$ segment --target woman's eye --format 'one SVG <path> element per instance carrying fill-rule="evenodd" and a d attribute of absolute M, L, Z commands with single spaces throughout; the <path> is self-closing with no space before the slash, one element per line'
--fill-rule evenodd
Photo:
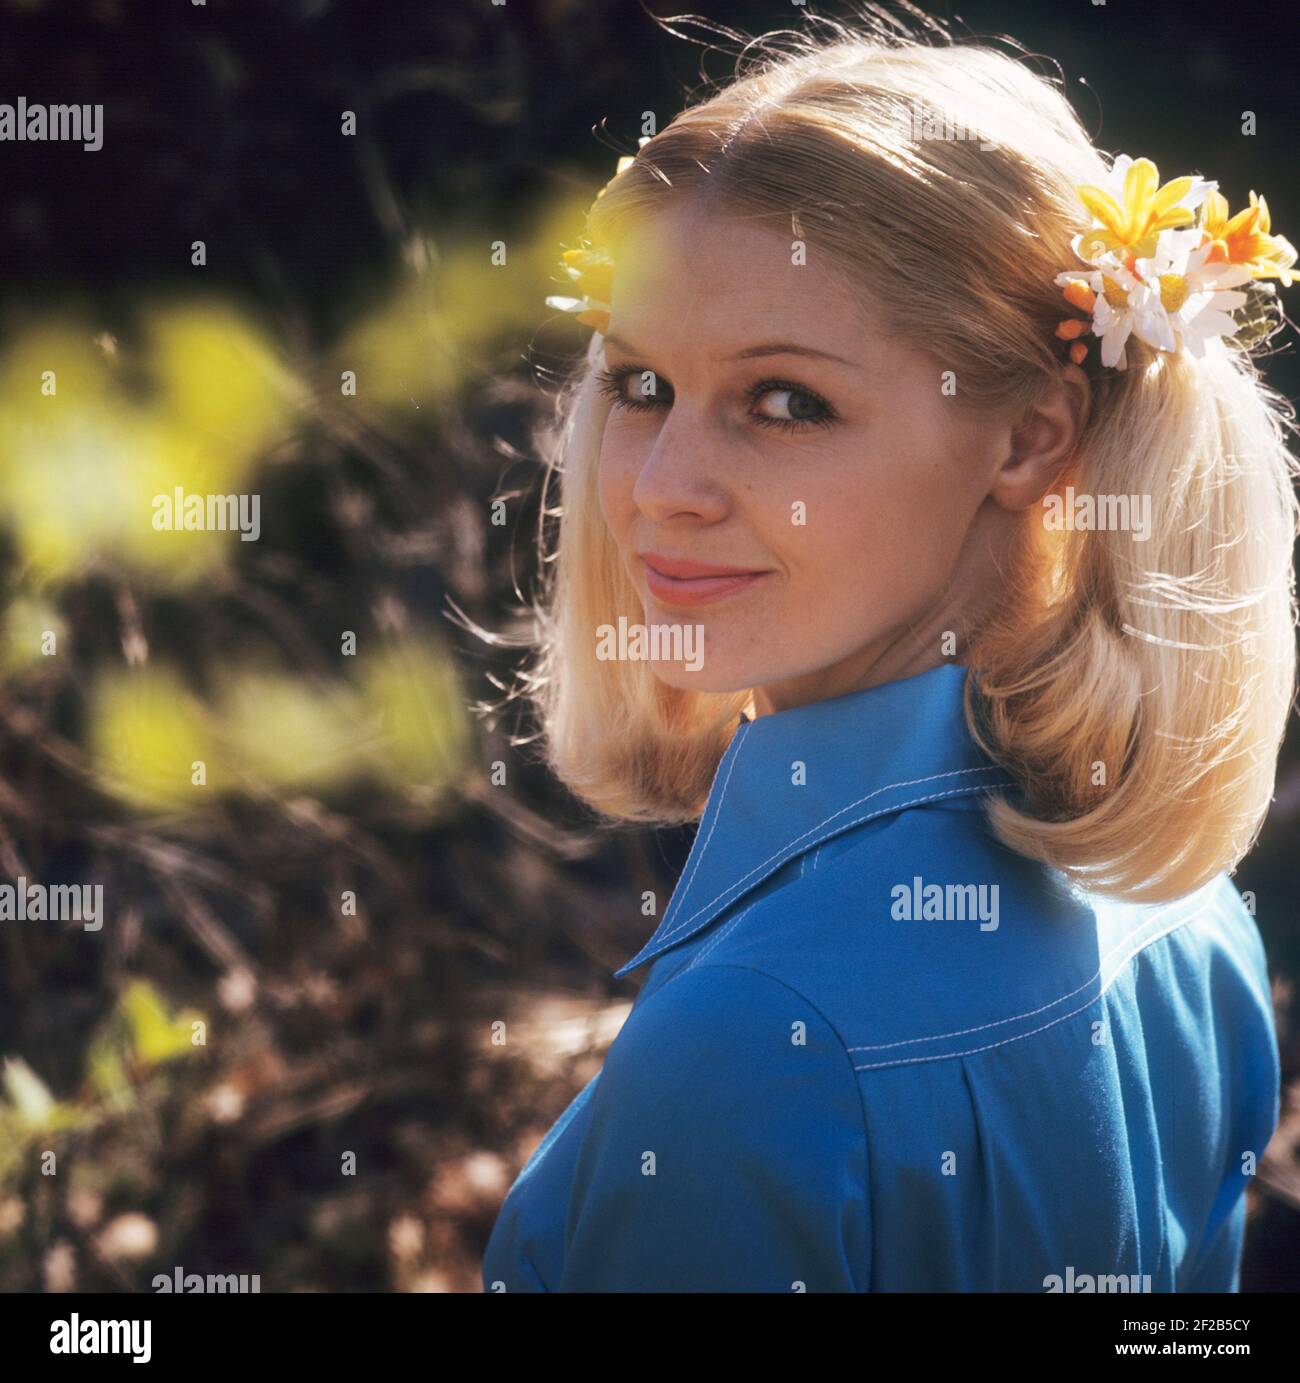
<path fill-rule="evenodd" d="M 804 391 L 788 388 L 776 388 L 768 391 L 761 399 L 761 409 L 772 408 L 771 412 L 763 411 L 761 415 L 775 421 L 800 422 L 810 422 L 822 420 L 825 410 L 820 401 Z"/>
<path fill-rule="evenodd" d="M 631 411 L 668 406 L 672 400 L 672 388 L 653 371 L 626 367 L 616 370 L 604 370 L 599 373 L 599 385 L 602 392 L 613 399 L 616 404 Z"/>
<path fill-rule="evenodd" d="M 769 379 L 757 383 L 744 391 L 750 418 L 763 426 L 780 429 L 799 430 L 812 426 L 828 426 L 838 419 L 834 409 L 810 390 L 786 381 Z M 598 371 L 598 387 L 618 408 L 631 412 L 670 408 L 675 398 L 671 385 L 652 370 L 635 366 L 622 366 L 615 369 Z"/>
<path fill-rule="evenodd" d="M 751 388 L 749 395 L 756 419 L 765 425 L 793 429 L 810 425 L 829 426 L 837 416 L 831 406 L 814 393 L 799 386 L 780 381 L 765 381 Z"/>

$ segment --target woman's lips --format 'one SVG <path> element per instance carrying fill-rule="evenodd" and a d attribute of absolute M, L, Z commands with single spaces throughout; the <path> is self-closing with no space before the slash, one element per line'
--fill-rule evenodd
<path fill-rule="evenodd" d="M 766 571 L 736 569 L 682 559 L 672 559 L 643 555 L 642 559 L 647 586 L 651 594 L 662 602 L 679 606 L 700 605 L 717 600 L 753 585 L 770 573 Z"/>

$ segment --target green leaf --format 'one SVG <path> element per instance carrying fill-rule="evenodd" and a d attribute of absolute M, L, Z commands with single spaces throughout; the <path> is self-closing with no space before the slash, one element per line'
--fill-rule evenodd
<path fill-rule="evenodd" d="M 142 1065 L 149 1066 L 178 1057 L 192 1050 L 192 1022 L 198 1020 L 198 1015 L 187 1011 L 171 1019 L 159 995 L 147 981 L 137 980 L 129 986 L 122 1000 L 122 1010 L 130 1029 L 133 1054 Z"/>
<path fill-rule="evenodd" d="M 108 1105 L 115 1110 L 124 1111 L 134 1105 L 134 1092 L 126 1072 L 120 1039 L 110 1032 L 96 1039 L 91 1045 L 87 1060 L 87 1072 L 91 1088 Z"/>
<path fill-rule="evenodd" d="M 1268 339 L 1283 326 L 1283 315 L 1275 284 L 1254 280 L 1243 289 L 1247 296 L 1247 302 L 1232 315 L 1239 324 L 1239 330 L 1229 339 L 1241 349 L 1249 351 Z"/>

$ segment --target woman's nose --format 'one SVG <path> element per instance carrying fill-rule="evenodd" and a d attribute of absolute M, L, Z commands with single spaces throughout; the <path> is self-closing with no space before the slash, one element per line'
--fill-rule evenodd
<path fill-rule="evenodd" d="M 675 403 L 640 465 L 633 489 L 633 501 L 644 515 L 657 523 L 685 513 L 710 522 L 724 517 L 731 505 L 725 481 L 724 457 L 722 440 L 699 418 Z"/>

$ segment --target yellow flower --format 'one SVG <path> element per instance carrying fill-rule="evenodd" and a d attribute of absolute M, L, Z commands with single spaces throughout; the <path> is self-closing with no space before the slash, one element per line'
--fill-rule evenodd
<path fill-rule="evenodd" d="M 589 247 L 566 250 L 562 257 L 565 268 L 587 297 L 596 302 L 608 304 L 612 290 L 613 262 L 609 254 Z"/>
<path fill-rule="evenodd" d="M 607 252 L 586 246 L 564 251 L 562 258 L 564 270 L 573 281 L 581 297 L 550 296 L 546 298 L 547 305 L 575 314 L 576 320 L 603 333 L 608 329 L 613 271 L 613 262 Z"/>
<path fill-rule="evenodd" d="M 1145 259 L 1154 253 L 1156 238 L 1162 229 L 1192 225 L 1194 208 L 1184 203 L 1198 186 L 1198 179 L 1185 175 L 1160 186 L 1157 166 L 1147 158 L 1131 160 L 1121 155 L 1112 170 L 1113 191 L 1095 185 L 1081 185 L 1075 190 L 1098 224 L 1083 235 L 1078 248 L 1081 257 L 1091 260 L 1108 251 Z"/>
<path fill-rule="evenodd" d="M 564 271 L 573 281 L 581 297 L 551 296 L 546 297 L 547 305 L 576 315 L 576 320 L 595 329 L 602 334 L 608 329 L 614 264 L 607 250 L 587 244 L 564 252 L 562 258 Z M 618 159 L 614 176 L 596 195 L 596 200 L 603 196 L 612 182 L 634 163 L 636 155 L 624 155 Z M 639 139 L 639 148 L 648 142 L 648 136 Z"/>
<path fill-rule="evenodd" d="M 1266 201 L 1251 191 L 1250 205 L 1230 218 L 1227 199 L 1217 192 L 1210 193 L 1206 200 L 1201 227 L 1210 248 L 1206 263 L 1231 263 L 1246 267 L 1254 278 L 1277 277 L 1288 288 L 1294 276 L 1292 268 L 1297 258 L 1297 251 L 1285 237 L 1270 234 L 1271 220 Z"/>

